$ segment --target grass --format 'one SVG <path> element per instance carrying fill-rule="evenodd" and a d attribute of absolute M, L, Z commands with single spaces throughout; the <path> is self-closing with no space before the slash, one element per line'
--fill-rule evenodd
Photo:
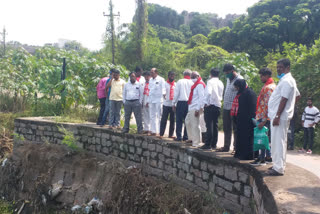
<path fill-rule="evenodd" d="M 13 204 L 9 204 L 11 203 L 5 201 L 1 199 L 0 200 L 0 213 L 3 214 L 10 214 L 14 213 L 14 209 L 12 205 Z"/>

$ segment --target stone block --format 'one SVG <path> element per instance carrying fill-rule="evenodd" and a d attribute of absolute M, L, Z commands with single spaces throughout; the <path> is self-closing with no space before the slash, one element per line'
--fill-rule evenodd
<path fill-rule="evenodd" d="M 205 171 L 202 171 L 202 179 L 206 181 L 210 180 L 209 179 L 209 173 Z"/>
<path fill-rule="evenodd" d="M 93 135 L 93 131 L 91 130 L 86 130 L 86 133 L 85 133 L 88 137 L 92 137 Z"/>
<path fill-rule="evenodd" d="M 46 131 L 52 131 L 52 130 L 51 126 L 45 126 L 44 129 Z"/>
<path fill-rule="evenodd" d="M 241 183 L 239 182 L 235 182 L 234 184 L 234 188 L 239 192 L 241 192 Z"/>
<path fill-rule="evenodd" d="M 134 161 L 139 163 L 142 162 L 142 158 L 138 155 L 135 154 L 134 157 Z"/>
<path fill-rule="evenodd" d="M 220 178 L 218 178 L 218 185 L 226 190 L 227 190 L 231 192 L 233 187 L 233 183 L 230 182 Z"/>
<path fill-rule="evenodd" d="M 164 164 L 163 161 L 158 161 L 158 167 L 159 169 L 163 169 L 164 168 Z"/>
<path fill-rule="evenodd" d="M 98 144 L 96 146 L 96 152 L 100 153 L 101 151 L 101 146 L 102 145 Z"/>
<path fill-rule="evenodd" d="M 36 130 L 36 135 L 42 136 L 43 135 L 43 131 L 41 130 Z M 55 135 L 57 134 L 62 135 L 58 133 L 55 133 L 54 136 L 57 137 Z"/>
<path fill-rule="evenodd" d="M 135 153 L 135 147 L 131 146 L 129 146 L 129 152 L 131 153 Z"/>
<path fill-rule="evenodd" d="M 151 151 L 155 151 L 156 149 L 156 145 L 154 144 L 149 144 L 148 146 L 148 150 Z"/>
<path fill-rule="evenodd" d="M 162 153 L 163 149 L 161 145 L 156 145 L 156 152 L 161 153 Z"/>
<path fill-rule="evenodd" d="M 200 162 L 198 159 L 194 158 L 193 158 L 192 162 L 192 166 L 196 168 L 199 168 Z"/>
<path fill-rule="evenodd" d="M 165 160 L 165 163 L 171 166 L 173 166 L 173 161 L 175 160 L 171 159 L 169 159 L 169 158 Z"/>
<path fill-rule="evenodd" d="M 124 143 L 124 138 L 120 137 L 121 136 L 116 136 L 115 140 L 116 142 L 121 144 Z"/>
<path fill-rule="evenodd" d="M 135 140 L 135 146 L 140 147 L 141 147 L 142 141 L 140 140 Z"/>
<path fill-rule="evenodd" d="M 142 146 L 143 149 L 148 149 L 148 142 L 147 141 L 143 141 Z"/>
<path fill-rule="evenodd" d="M 234 202 L 224 198 L 220 198 L 219 197 L 218 202 L 222 207 L 226 208 L 227 211 L 231 211 L 231 213 L 240 213 L 242 209 L 242 206 L 237 203 Z"/>
<path fill-rule="evenodd" d="M 101 136 L 101 138 L 108 139 L 110 138 L 110 134 L 106 133 L 102 133 Z"/>
<path fill-rule="evenodd" d="M 183 163 L 182 165 L 182 169 L 186 172 L 190 172 L 190 165 L 186 164 L 188 163 Z"/>
<path fill-rule="evenodd" d="M 205 182 L 203 182 L 201 178 L 199 178 L 195 177 L 195 181 L 196 185 L 200 187 L 205 190 L 208 190 L 209 188 L 208 184 Z"/>
<path fill-rule="evenodd" d="M 184 155 L 184 162 L 189 164 L 190 166 L 192 164 L 192 160 L 193 160 L 192 156 L 189 156 L 186 152 Z"/>
<path fill-rule="evenodd" d="M 251 207 L 249 206 L 245 207 L 243 207 L 242 213 L 246 214 L 250 214 L 255 213 Z M 267 212 L 263 212 L 265 214 L 269 214 Z"/>
<path fill-rule="evenodd" d="M 118 157 L 119 154 L 119 150 L 113 150 L 113 155 L 116 157 Z"/>
<path fill-rule="evenodd" d="M 171 150 L 171 157 L 176 160 L 178 159 L 178 152 L 174 150 Z"/>
<path fill-rule="evenodd" d="M 164 167 L 166 171 L 172 173 L 173 171 L 173 167 L 170 165 L 165 164 Z"/>
<path fill-rule="evenodd" d="M 153 159 L 150 159 L 149 165 L 152 167 L 157 168 L 157 161 Z"/>
<path fill-rule="evenodd" d="M 102 138 L 101 140 L 101 144 L 103 147 L 107 147 L 107 143 L 106 139 Z"/>
<path fill-rule="evenodd" d="M 248 184 L 248 180 L 249 178 L 248 174 L 244 173 L 240 171 L 238 171 L 239 180 L 243 183 L 246 184 Z"/>
<path fill-rule="evenodd" d="M 112 142 L 116 142 L 116 136 L 112 135 L 111 134 L 111 138 Z"/>
<path fill-rule="evenodd" d="M 25 128 L 26 127 L 26 124 L 22 122 L 20 123 L 20 126 L 21 128 Z M 44 127 L 43 127 L 44 128 Z M 44 130 L 44 129 L 43 129 Z"/>
<path fill-rule="evenodd" d="M 216 168 L 216 174 L 222 176 L 224 176 L 224 167 L 222 165 L 218 165 Z"/>
<path fill-rule="evenodd" d="M 112 145 L 112 141 L 108 140 L 110 141 L 107 141 L 106 145 L 108 146 L 106 147 L 111 147 Z"/>
<path fill-rule="evenodd" d="M 157 155 L 157 153 L 155 152 L 151 152 L 150 154 L 151 158 L 156 159 Z"/>
<path fill-rule="evenodd" d="M 102 134 L 101 132 L 97 132 L 97 130 L 94 134 L 95 137 L 97 138 L 101 138 Z"/>
<path fill-rule="evenodd" d="M 164 155 L 160 153 L 159 155 L 158 153 L 158 159 L 162 161 L 165 161 L 165 156 Z"/>
<path fill-rule="evenodd" d="M 170 157 L 170 149 L 166 147 L 163 147 L 163 154 L 168 157 Z"/>
<path fill-rule="evenodd" d="M 109 148 L 104 147 L 103 149 L 102 147 L 102 153 L 106 154 L 107 156 L 109 153 Z"/>
<path fill-rule="evenodd" d="M 184 153 L 180 152 L 178 153 L 179 161 L 184 162 Z"/>
<path fill-rule="evenodd" d="M 44 135 L 47 136 L 53 136 L 53 133 L 50 131 L 44 131 Z M 28 132 L 27 131 L 27 133 L 28 133 Z"/>
<path fill-rule="evenodd" d="M 31 125 L 31 129 L 36 130 L 37 129 L 37 125 L 33 124 Z"/>
<path fill-rule="evenodd" d="M 124 152 L 120 152 L 120 158 L 125 159 L 126 159 L 126 153 Z"/>
<path fill-rule="evenodd" d="M 240 196 L 240 204 L 244 206 L 250 206 L 250 199 L 246 197 L 242 196 Z"/>
<path fill-rule="evenodd" d="M 190 172 L 194 174 L 196 177 L 201 178 L 202 178 L 202 174 L 201 171 L 192 167 L 190 167 Z"/>
<path fill-rule="evenodd" d="M 228 179 L 233 181 L 237 181 L 238 179 L 237 172 L 238 171 L 232 168 L 226 167 L 225 166 L 224 173 L 224 177 Z"/>
<path fill-rule="evenodd" d="M 101 142 L 101 138 L 96 137 L 95 140 L 95 144 L 99 144 L 100 146 Z"/>
<path fill-rule="evenodd" d="M 215 184 L 218 184 L 218 177 L 214 175 L 212 178 L 212 182 Z"/>
<path fill-rule="evenodd" d="M 128 139 L 128 144 L 130 145 L 134 145 L 134 139 L 130 138 L 132 139 Z"/>
<path fill-rule="evenodd" d="M 38 130 L 44 131 L 44 126 L 38 126 Z M 21 122 L 20 127 L 23 127 Z M 24 127 L 25 127 L 25 126 L 24 125 Z"/>
<path fill-rule="evenodd" d="M 89 151 L 94 151 L 95 153 L 96 150 L 95 145 L 90 145 L 88 148 Z"/>
<path fill-rule="evenodd" d="M 251 196 L 252 192 L 252 188 L 250 186 L 246 185 L 244 187 L 244 196 L 248 197 L 249 199 Z"/>
<path fill-rule="evenodd" d="M 225 194 L 225 196 L 224 197 L 229 200 L 238 204 L 239 202 L 239 196 L 235 194 L 229 193 L 231 192 L 226 191 Z"/>
<path fill-rule="evenodd" d="M 200 165 L 202 171 L 208 171 L 208 166 L 207 162 L 202 161 Z"/>
<path fill-rule="evenodd" d="M 82 135 L 81 140 L 83 142 L 88 142 L 88 137 L 86 135 Z"/>
<path fill-rule="evenodd" d="M 141 155 L 142 153 L 142 148 L 137 148 L 136 153 L 137 155 Z"/>
<path fill-rule="evenodd" d="M 124 144 L 121 144 L 119 145 L 120 151 L 127 152 L 128 152 L 128 145 Z"/>
<path fill-rule="evenodd" d="M 215 192 L 215 184 L 213 182 L 209 182 L 209 191 L 213 193 Z"/>
<path fill-rule="evenodd" d="M 148 151 L 143 151 L 143 154 L 141 154 L 145 157 L 149 157 L 150 156 L 150 152 Z"/>
<path fill-rule="evenodd" d="M 132 154 L 128 154 L 128 158 L 130 161 L 134 161 L 134 155 Z"/>
<path fill-rule="evenodd" d="M 218 195 L 223 197 L 225 192 L 225 190 L 223 188 L 216 186 L 215 190 L 216 188 L 216 192 Z"/>
<path fill-rule="evenodd" d="M 182 179 L 185 179 L 186 178 L 186 174 L 183 170 L 179 170 L 178 177 Z"/>
<path fill-rule="evenodd" d="M 194 175 L 190 173 L 187 173 L 186 179 L 189 181 L 193 182 L 194 178 Z"/>

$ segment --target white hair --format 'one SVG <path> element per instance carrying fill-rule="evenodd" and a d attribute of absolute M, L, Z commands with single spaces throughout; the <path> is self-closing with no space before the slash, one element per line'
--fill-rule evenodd
<path fill-rule="evenodd" d="M 190 69 L 186 69 L 183 73 L 184 76 L 191 76 L 192 71 Z"/>

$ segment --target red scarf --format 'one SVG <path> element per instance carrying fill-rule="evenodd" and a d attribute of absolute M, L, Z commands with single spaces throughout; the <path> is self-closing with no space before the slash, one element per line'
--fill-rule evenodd
<path fill-rule="evenodd" d="M 138 83 L 141 77 L 140 75 L 140 77 L 136 77 L 136 81 L 137 79 Z"/>
<path fill-rule="evenodd" d="M 184 76 L 185 79 L 191 79 L 191 77 L 189 76 Z"/>
<path fill-rule="evenodd" d="M 261 95 L 263 92 L 266 86 L 270 84 L 274 83 L 274 80 L 270 77 L 266 82 L 263 87 L 257 99 L 256 112 L 258 109 L 258 108 L 260 101 Z"/>
<path fill-rule="evenodd" d="M 190 105 L 192 102 L 193 94 L 193 90 L 198 86 L 196 85 L 202 84 L 205 89 L 206 86 L 204 82 L 203 82 L 201 77 L 199 77 L 196 82 L 195 82 L 191 88 L 190 95 L 189 94 L 188 104 Z"/>
<path fill-rule="evenodd" d="M 231 116 L 237 116 L 239 105 L 239 98 L 241 94 L 240 94 L 236 95 L 236 96 L 233 101 L 230 113 Z"/>
<path fill-rule="evenodd" d="M 167 82 L 170 86 L 170 93 L 169 100 L 173 100 L 174 96 L 174 85 L 175 81 L 173 80 L 171 83 L 168 78 Z"/>
<path fill-rule="evenodd" d="M 149 82 L 146 82 L 145 85 L 143 94 L 149 96 L 149 90 L 150 92 L 149 87 Z"/>

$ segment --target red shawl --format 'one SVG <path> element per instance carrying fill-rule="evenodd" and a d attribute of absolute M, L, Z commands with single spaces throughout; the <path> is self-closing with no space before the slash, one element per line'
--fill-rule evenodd
<path fill-rule="evenodd" d="M 173 100 L 174 96 L 174 82 L 175 84 L 174 79 L 171 83 L 168 78 L 167 82 L 170 86 L 170 93 L 169 100 Z"/>
<path fill-rule="evenodd" d="M 240 94 L 236 95 L 236 96 L 233 101 L 230 113 L 231 116 L 237 116 L 239 105 L 239 98 L 241 94 Z"/>
<path fill-rule="evenodd" d="M 189 106 L 192 102 L 193 94 L 193 90 L 198 86 L 196 85 L 202 84 L 205 89 L 206 86 L 204 82 L 203 82 L 201 77 L 199 77 L 196 82 L 192 85 L 188 101 Z"/>
<path fill-rule="evenodd" d="M 149 82 L 147 83 L 146 81 L 143 94 L 149 96 L 149 90 L 150 92 L 149 87 Z"/>
<path fill-rule="evenodd" d="M 138 83 L 141 77 L 140 75 L 140 77 L 136 77 L 136 81 L 137 79 Z"/>
<path fill-rule="evenodd" d="M 184 76 L 185 79 L 191 79 L 191 77 L 189 76 Z"/>

